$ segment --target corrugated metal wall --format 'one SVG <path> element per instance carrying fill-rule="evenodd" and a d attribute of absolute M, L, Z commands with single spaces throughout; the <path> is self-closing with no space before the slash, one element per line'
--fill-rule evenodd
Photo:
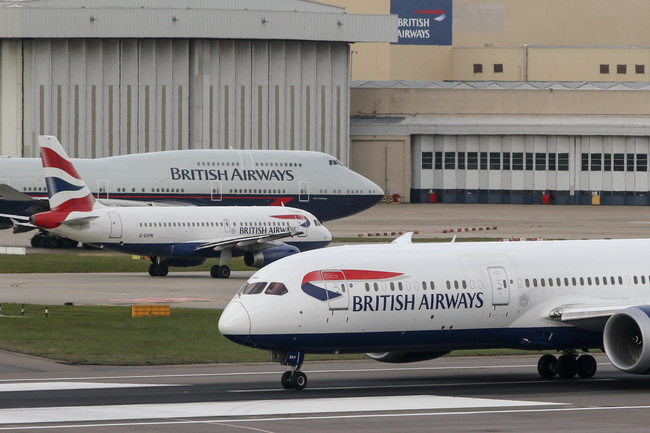
<path fill-rule="evenodd" d="M 334 155 L 347 164 L 349 128 L 348 44 L 319 42 L 161 39 L 46 39 L 24 41 L 24 156 L 37 156 L 36 135 L 51 134 L 58 137 L 70 155 L 78 157 L 95 157 L 161 150 L 196 148 L 289 149 L 320 150 Z"/>

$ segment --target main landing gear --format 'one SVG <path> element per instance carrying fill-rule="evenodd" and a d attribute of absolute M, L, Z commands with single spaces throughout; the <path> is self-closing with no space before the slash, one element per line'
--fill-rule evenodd
<path fill-rule="evenodd" d="M 231 272 L 230 268 L 226 265 L 215 265 L 211 267 L 210 272 L 210 276 L 213 278 L 229 278 L 231 273 Z"/>
<path fill-rule="evenodd" d="M 567 350 L 558 358 L 550 354 L 546 354 L 541 357 L 538 362 L 538 373 L 544 378 L 553 378 L 556 374 L 563 379 L 571 378 L 577 375 L 583 378 L 589 378 L 594 376 L 597 370 L 597 362 L 593 356 L 586 354 L 578 356 L 578 353 L 572 350 Z"/>
<path fill-rule="evenodd" d="M 163 277 L 168 275 L 168 265 L 164 263 L 161 259 L 155 257 L 151 257 L 152 262 L 149 266 L 148 271 L 150 276 L 154 277 L 158 276 Z"/>

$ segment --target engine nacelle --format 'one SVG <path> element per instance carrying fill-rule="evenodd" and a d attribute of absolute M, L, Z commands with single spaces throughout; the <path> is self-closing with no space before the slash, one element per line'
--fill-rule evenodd
<path fill-rule="evenodd" d="M 247 252 L 244 256 L 244 261 L 247 266 L 253 267 L 258 269 L 284 257 L 299 253 L 298 248 L 290 245 L 282 245 L 280 246 L 276 246 L 253 252 Z"/>
<path fill-rule="evenodd" d="M 448 351 L 439 351 L 437 352 L 431 351 L 425 352 L 395 352 L 373 353 L 365 353 L 372 359 L 380 362 L 389 363 L 407 363 L 423 361 L 439 358 L 449 353 Z"/>
<path fill-rule="evenodd" d="M 168 266 L 173 267 L 189 267 L 200 266 L 205 262 L 206 258 L 168 258 L 165 262 Z"/>
<path fill-rule="evenodd" d="M 646 341 L 650 342 L 650 306 L 628 308 L 616 313 L 610 317 L 605 326 L 603 335 L 605 351 L 611 363 L 618 369 L 627 373 L 638 374 L 648 374 L 650 370 L 650 344 L 645 344 Z"/>

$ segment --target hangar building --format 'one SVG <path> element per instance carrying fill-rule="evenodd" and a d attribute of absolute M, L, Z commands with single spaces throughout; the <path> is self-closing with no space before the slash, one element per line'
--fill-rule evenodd
<path fill-rule="evenodd" d="M 0 154 L 4 156 L 37 156 L 36 135 L 55 134 L 72 157 L 95 157 L 172 149 L 208 148 L 320 150 L 331 154 L 347 164 L 349 152 L 349 87 L 350 42 L 390 42 L 395 40 L 396 16 L 376 14 L 347 14 L 342 8 L 301 0 L 144 0 L 136 2 L 128 0 L 4 0 L 0 4 Z"/>
<path fill-rule="evenodd" d="M 516 0 L 326 0 L 353 13 L 398 14 L 398 43 L 375 43 L 352 46 L 351 133 L 351 168 L 372 179 L 389 194 L 398 194 L 402 202 L 438 201 L 460 203 L 525 203 L 650 205 L 650 181 L 647 169 L 650 152 L 650 29 L 643 19 L 650 14 L 650 4 L 627 0 L 617 3 L 617 13 L 611 14 L 611 4 L 605 1 L 583 2 Z"/>

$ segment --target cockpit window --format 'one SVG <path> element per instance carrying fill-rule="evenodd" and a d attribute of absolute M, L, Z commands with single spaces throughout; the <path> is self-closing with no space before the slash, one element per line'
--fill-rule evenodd
<path fill-rule="evenodd" d="M 335 159 L 331 159 L 333 160 L 329 160 L 329 165 L 342 165 L 341 162 Z"/>
<path fill-rule="evenodd" d="M 283 283 L 275 282 L 273 282 L 269 284 L 264 293 L 270 295 L 275 295 L 280 296 L 285 294 L 289 292 L 288 291 L 286 287 Z"/>
<path fill-rule="evenodd" d="M 315 226 L 320 226 L 322 225 L 318 219 L 314 219 L 314 221 L 313 221 Z"/>
<path fill-rule="evenodd" d="M 240 293 L 246 295 L 252 295 L 262 293 L 267 284 L 266 282 L 257 282 L 259 283 L 254 283 L 246 285 L 240 290 Z"/>

